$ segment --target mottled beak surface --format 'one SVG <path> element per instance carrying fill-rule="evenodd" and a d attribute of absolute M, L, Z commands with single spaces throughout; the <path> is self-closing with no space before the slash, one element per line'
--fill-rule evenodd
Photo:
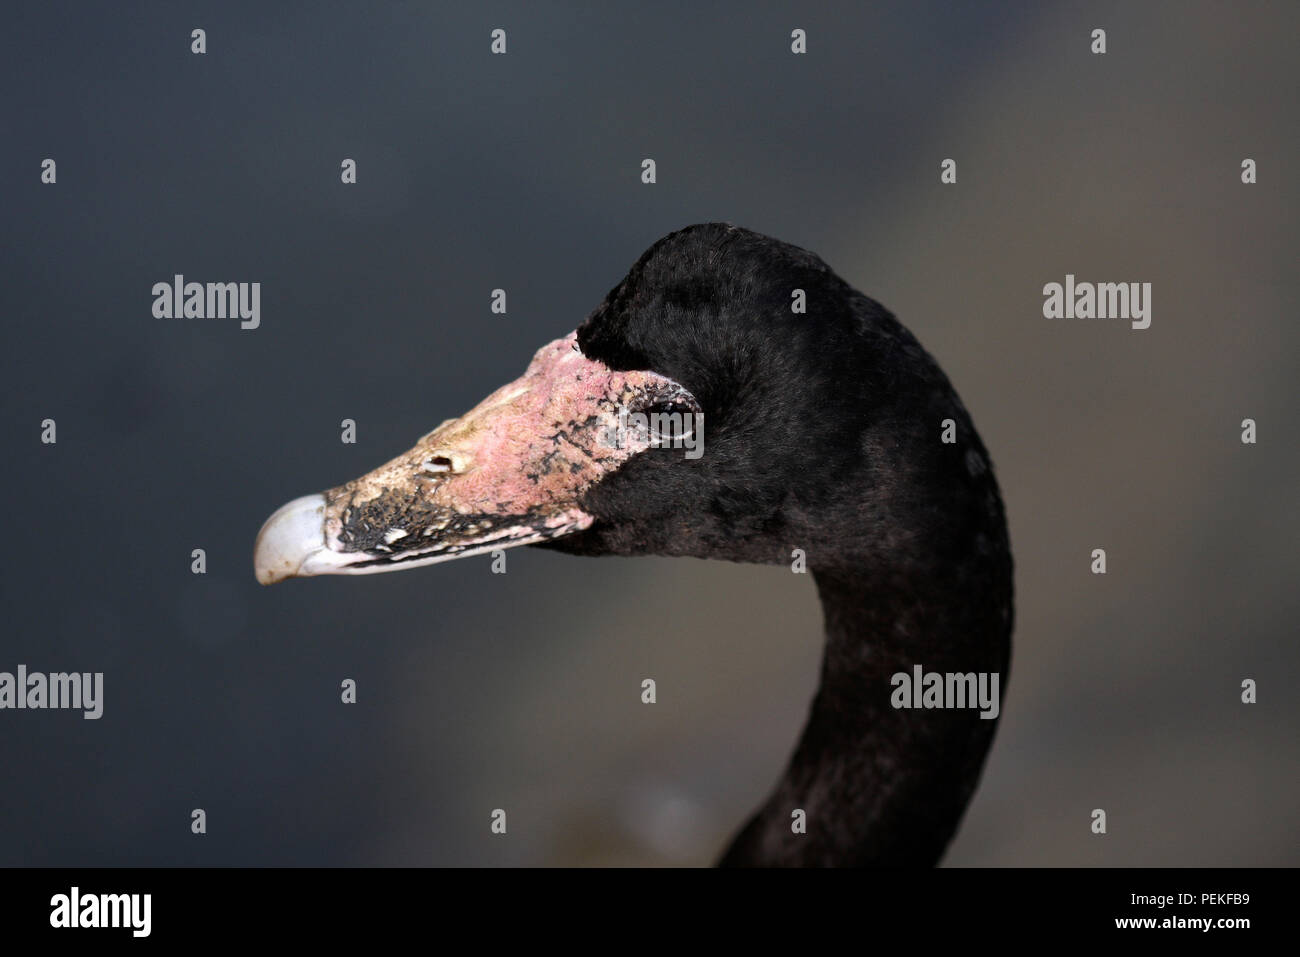
<path fill-rule="evenodd" d="M 521 378 L 499 389 L 464 416 L 444 422 L 405 453 L 365 475 L 329 491 L 296 499 L 273 513 L 257 537 L 253 564 L 262 584 L 321 574 L 365 574 L 403 569 L 550 539 L 589 527 L 593 520 L 579 505 L 583 492 L 649 445 L 645 435 L 620 430 L 620 411 L 674 399 L 686 393 L 676 382 L 648 371 L 616 372 L 580 354 L 575 333 L 541 348 Z"/>

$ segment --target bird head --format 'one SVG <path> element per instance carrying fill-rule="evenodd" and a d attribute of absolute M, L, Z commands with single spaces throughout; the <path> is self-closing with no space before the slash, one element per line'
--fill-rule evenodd
<path fill-rule="evenodd" d="M 950 466 L 963 460 L 934 441 L 942 415 L 966 416 L 938 367 L 888 312 L 844 283 L 817 256 L 798 248 L 728 224 L 703 224 L 672 233 L 652 246 L 577 330 L 540 348 L 520 378 L 498 389 L 462 417 L 445 421 L 405 452 L 369 473 L 325 492 L 296 499 L 275 512 L 260 530 L 255 551 L 256 577 L 267 585 L 289 577 L 393 571 L 528 544 L 576 553 L 689 555 L 753 562 L 789 561 L 792 547 L 808 550 L 811 561 L 844 561 L 887 546 L 895 562 L 906 541 L 873 541 L 862 529 L 909 527 L 893 511 L 914 510 L 927 485 L 951 498 Z M 907 499 L 887 494 L 896 486 L 910 489 Z"/>

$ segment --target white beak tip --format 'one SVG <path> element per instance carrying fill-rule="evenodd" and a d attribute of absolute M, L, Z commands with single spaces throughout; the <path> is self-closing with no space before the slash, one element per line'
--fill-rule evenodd
<path fill-rule="evenodd" d="M 275 511 L 262 526 L 255 544 L 254 563 L 257 580 L 264 585 L 273 584 L 299 574 L 305 559 L 325 548 L 324 525 L 325 498 L 318 493 L 293 500 Z"/>

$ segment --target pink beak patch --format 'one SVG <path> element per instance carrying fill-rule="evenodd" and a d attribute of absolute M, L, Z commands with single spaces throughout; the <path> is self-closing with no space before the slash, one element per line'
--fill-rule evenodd
<path fill-rule="evenodd" d="M 369 473 L 329 491 L 292 502 L 269 519 L 259 536 L 254 560 L 259 580 L 268 583 L 297 575 L 371 573 L 412 567 L 511 546 L 540 542 L 589 527 L 594 519 L 576 504 L 587 489 L 651 444 L 646 434 L 619 428 L 628 409 L 690 397 L 684 388 L 669 378 L 645 371 L 616 372 L 580 353 L 575 332 L 540 348 L 522 377 L 498 389 L 462 417 L 444 422 L 406 452 Z"/>

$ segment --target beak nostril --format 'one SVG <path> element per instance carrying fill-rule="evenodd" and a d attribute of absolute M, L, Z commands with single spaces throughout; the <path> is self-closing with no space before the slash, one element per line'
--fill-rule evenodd
<path fill-rule="evenodd" d="M 422 467 L 425 472 L 435 474 L 454 472 L 454 464 L 450 458 L 443 456 L 436 456 L 428 459 L 424 462 Z"/>

